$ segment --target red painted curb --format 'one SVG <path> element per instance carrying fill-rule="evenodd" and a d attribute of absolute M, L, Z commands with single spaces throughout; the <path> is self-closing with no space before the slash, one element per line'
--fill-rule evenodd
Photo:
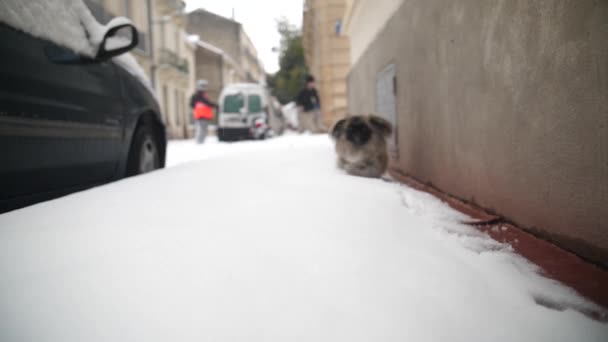
<path fill-rule="evenodd" d="M 586 261 L 574 254 L 546 240 L 541 239 L 510 223 L 505 223 L 501 217 L 490 213 L 477 206 L 445 193 L 429 185 L 424 184 L 409 176 L 404 174 L 397 170 L 390 170 L 391 175 L 398 181 L 415 189 L 429 193 L 437 197 L 455 209 L 474 218 L 478 222 L 470 222 L 478 229 L 486 233 L 492 238 L 499 242 L 510 244 L 515 252 L 540 267 L 544 276 L 558 281 L 572 288 L 585 297 L 603 307 L 608 309 L 608 271 Z M 585 314 L 597 319 L 605 320 L 606 318 L 599 312 L 585 312 Z"/>

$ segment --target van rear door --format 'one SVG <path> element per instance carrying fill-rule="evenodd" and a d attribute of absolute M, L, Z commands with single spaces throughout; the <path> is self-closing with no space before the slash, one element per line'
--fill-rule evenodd
<path fill-rule="evenodd" d="M 240 128 L 248 126 L 246 117 L 243 115 L 243 111 L 246 107 L 246 96 L 241 92 L 224 95 L 220 105 L 220 113 L 218 123 L 219 127 L 234 128 Z"/>

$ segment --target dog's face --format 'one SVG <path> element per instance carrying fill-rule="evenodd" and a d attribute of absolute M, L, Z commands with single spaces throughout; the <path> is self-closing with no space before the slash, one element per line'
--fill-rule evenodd
<path fill-rule="evenodd" d="M 386 171 L 388 163 L 388 157 L 386 139 L 392 132 L 392 126 L 388 121 L 376 116 L 370 115 L 368 116 L 350 116 L 340 120 L 336 123 L 331 131 L 331 135 L 335 142 L 335 148 L 338 158 L 338 167 L 352 175 L 368 177 L 379 177 Z"/>
<path fill-rule="evenodd" d="M 352 144 L 355 147 L 362 147 L 370 142 L 375 134 L 376 134 L 383 138 L 389 137 L 392 132 L 392 125 L 384 119 L 373 115 L 365 116 L 361 116 L 352 116 L 339 120 L 334 126 L 331 132 L 332 137 L 336 140 L 345 140 Z"/>
<path fill-rule="evenodd" d="M 358 117 L 353 117 L 347 124 L 345 128 L 345 138 L 355 146 L 359 147 L 364 145 L 368 143 L 373 133 L 372 129 L 368 123 L 362 118 Z"/>

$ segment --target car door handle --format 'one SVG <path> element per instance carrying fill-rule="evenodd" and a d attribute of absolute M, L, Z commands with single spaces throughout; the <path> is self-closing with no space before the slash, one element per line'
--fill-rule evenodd
<path fill-rule="evenodd" d="M 107 124 L 115 126 L 120 124 L 121 123 L 119 119 L 118 119 L 107 118 L 103 121 Z"/>

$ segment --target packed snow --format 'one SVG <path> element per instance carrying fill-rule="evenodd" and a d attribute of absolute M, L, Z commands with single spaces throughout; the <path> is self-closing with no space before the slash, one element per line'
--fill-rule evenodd
<path fill-rule="evenodd" d="M 599 310 L 569 289 L 538 275 L 535 267 L 512 253 L 509 246 L 498 243 L 461 222 L 469 219 L 432 196 L 392 182 L 346 176 L 335 167 L 331 141 L 325 136 L 290 136 L 267 141 L 226 144 L 215 141 L 196 146 L 192 141 L 172 142 L 168 149 L 170 168 L 0 215 L 0 341 L 490 341 L 608 341 L 608 325 L 585 317 L 579 309 Z M 561 309 L 555 310 L 534 303 L 539 299 Z"/>

